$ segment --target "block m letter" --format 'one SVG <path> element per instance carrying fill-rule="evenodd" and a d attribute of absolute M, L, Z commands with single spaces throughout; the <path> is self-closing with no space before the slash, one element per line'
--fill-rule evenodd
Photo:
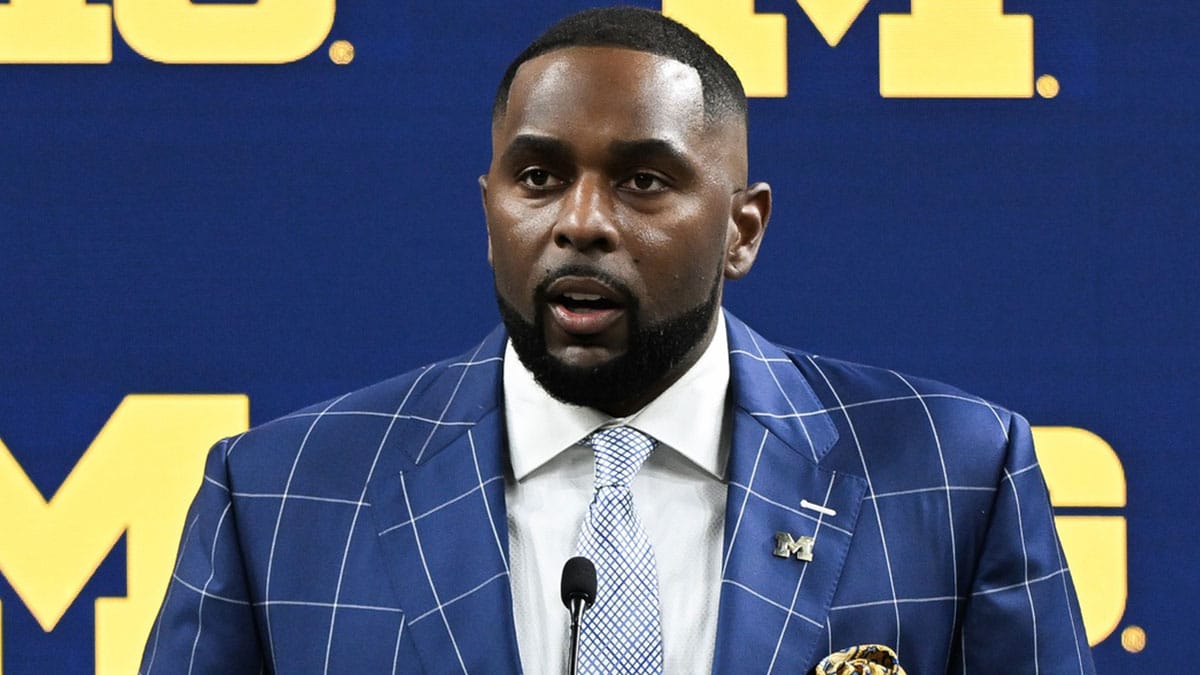
<path fill-rule="evenodd" d="M 243 396 L 130 395 L 124 399 L 50 501 L 45 500 L 4 444 L 0 441 L 0 570 L 44 630 L 51 632 L 123 533 L 127 533 L 127 598 L 97 598 L 95 611 L 96 673 L 135 673 L 148 631 L 168 581 L 186 510 L 198 487 L 207 446 L 219 437 L 244 430 L 248 422 L 248 400 Z"/>

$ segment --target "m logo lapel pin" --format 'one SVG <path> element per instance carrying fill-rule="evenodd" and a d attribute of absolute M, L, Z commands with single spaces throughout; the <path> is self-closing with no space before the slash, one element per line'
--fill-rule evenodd
<path fill-rule="evenodd" d="M 789 533 L 776 531 L 775 536 L 775 548 L 772 555 L 783 558 L 789 558 L 794 555 L 796 559 L 810 563 L 813 559 L 813 552 L 814 538 L 807 536 L 794 537 Z"/>

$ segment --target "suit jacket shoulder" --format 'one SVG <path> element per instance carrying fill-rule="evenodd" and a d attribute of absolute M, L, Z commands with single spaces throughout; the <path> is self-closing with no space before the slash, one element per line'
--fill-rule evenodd
<path fill-rule="evenodd" d="M 942 476 L 950 486 L 996 485 L 1003 476 L 1001 472 L 1014 426 L 1028 426 L 1022 417 L 1003 407 L 945 383 L 892 370 L 783 348 L 830 413 L 843 441 L 836 453 L 826 458 L 829 466 L 865 477 L 871 468 L 864 466 L 864 458 L 877 468 L 871 479 L 878 491 L 896 491 L 926 488 L 929 478 Z"/>
<path fill-rule="evenodd" d="M 302 409 L 259 425 L 226 442 L 228 469 L 240 492 L 281 493 L 288 489 L 308 489 L 317 496 L 332 498 L 357 498 L 367 472 L 392 473 L 413 468 L 430 457 L 500 405 L 502 398 L 500 371 L 504 342 L 503 332 L 497 329 L 475 348 L 463 354 L 434 363 Z"/>

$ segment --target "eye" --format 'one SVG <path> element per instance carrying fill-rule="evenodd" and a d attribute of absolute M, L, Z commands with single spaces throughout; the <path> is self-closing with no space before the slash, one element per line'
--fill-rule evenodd
<path fill-rule="evenodd" d="M 527 187 L 536 190 L 541 190 L 552 189 L 564 184 L 566 182 L 544 169 L 534 167 L 524 170 L 517 177 L 517 182 Z"/>
<path fill-rule="evenodd" d="M 643 171 L 634 173 L 632 176 L 621 183 L 621 187 L 637 192 L 646 193 L 655 193 L 667 190 L 669 186 L 665 179 L 657 174 Z"/>

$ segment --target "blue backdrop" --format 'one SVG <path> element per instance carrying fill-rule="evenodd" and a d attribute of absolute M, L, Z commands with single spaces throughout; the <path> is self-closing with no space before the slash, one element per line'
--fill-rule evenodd
<path fill-rule="evenodd" d="M 329 35 L 311 55 L 286 65 L 171 65 L 149 61 L 114 33 L 112 63 L 99 65 L 0 64 L 0 438 L 46 498 L 52 496 L 124 396 L 134 393 L 245 393 L 253 424 L 467 348 L 496 322 L 476 178 L 489 161 L 488 107 L 505 64 L 548 23 L 588 2 L 431 3 L 343 0 Z M 1003 11 L 1034 16 L 1034 76 L 1053 75 L 1062 90 L 1053 98 L 897 99 L 879 95 L 879 14 L 911 12 L 906 0 L 872 0 L 835 48 L 824 41 L 800 6 L 790 0 L 759 0 L 756 11 L 784 14 L 788 24 L 788 95 L 751 103 L 751 174 L 775 187 L 776 206 L 762 253 L 750 277 L 729 287 L 727 306 L 776 342 L 945 380 L 1022 412 L 1033 424 L 1086 427 L 1111 443 L 1125 467 L 1128 496 L 1128 598 L 1123 620 L 1095 652 L 1100 672 L 1149 672 L 1174 666 L 1196 632 L 1199 545 L 1189 529 L 1200 517 L 1195 495 L 1200 330 L 1199 125 L 1194 55 L 1200 4 L 1179 0 L 1152 3 L 1008 0 Z M 93 671 L 93 598 L 126 594 L 126 541 L 120 541 L 52 632 L 44 632 L 2 576 L 3 674 Z M 336 39 L 354 43 L 354 61 L 335 66 L 327 50 Z M 1145 649 L 1122 648 L 1121 633 L 1131 625 L 1144 629 Z"/>

